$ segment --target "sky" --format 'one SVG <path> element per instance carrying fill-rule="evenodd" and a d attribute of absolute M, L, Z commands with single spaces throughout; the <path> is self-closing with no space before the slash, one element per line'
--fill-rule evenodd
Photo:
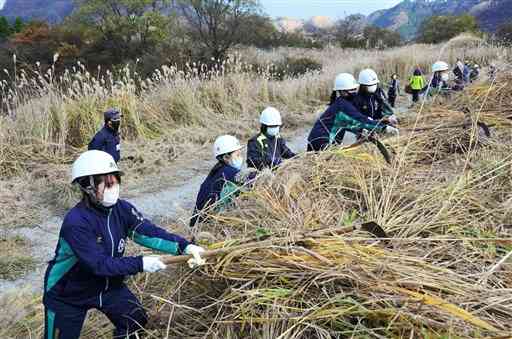
<path fill-rule="evenodd" d="M 382 9 L 390 8 L 402 1 L 400 0 L 259 0 L 265 12 L 272 17 L 279 17 L 283 16 L 301 19 L 306 19 L 315 16 L 328 16 L 337 19 L 352 14 L 359 13 L 367 15 L 377 10 Z"/>
<path fill-rule="evenodd" d="M 0 0 L 0 9 L 2 9 L 4 5 L 6 0 Z"/>

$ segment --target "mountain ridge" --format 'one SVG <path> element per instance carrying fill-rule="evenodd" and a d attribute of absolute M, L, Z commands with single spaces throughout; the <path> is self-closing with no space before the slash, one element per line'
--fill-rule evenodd
<path fill-rule="evenodd" d="M 73 0 L 6 0 L 2 9 L 0 9 L 0 15 L 12 20 L 17 17 L 20 17 L 25 20 L 38 20 L 47 21 L 51 23 L 58 23 L 60 22 L 71 13 L 74 7 Z"/>
<path fill-rule="evenodd" d="M 467 13 L 474 16 L 482 29 L 488 32 L 495 32 L 499 26 L 507 22 L 512 14 L 512 0 L 466 0 L 462 1 L 456 0 L 405 0 L 391 8 L 377 11 L 371 14 L 367 18 L 368 24 L 398 31 L 403 37 L 411 39 L 416 35 L 418 29 L 423 21 L 429 17 L 439 15 L 459 15 Z"/>

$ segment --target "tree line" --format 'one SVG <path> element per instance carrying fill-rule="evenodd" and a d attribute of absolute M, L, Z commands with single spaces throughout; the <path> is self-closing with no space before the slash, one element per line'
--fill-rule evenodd
<path fill-rule="evenodd" d="M 0 18 L 0 68 L 13 69 L 12 55 L 16 54 L 18 64 L 27 68 L 54 66 L 58 71 L 73 67 L 78 60 L 89 69 L 101 68 L 114 70 L 121 65 L 129 63 L 137 64 L 139 74 L 147 75 L 163 64 L 185 65 L 191 61 L 209 63 L 224 59 L 231 48 L 238 45 L 256 46 L 263 49 L 284 46 L 310 48 L 321 48 L 327 45 L 335 45 L 346 48 L 381 49 L 398 46 L 404 43 L 397 32 L 366 25 L 364 16 L 352 15 L 337 21 L 333 27 L 326 29 L 306 26 L 307 32 L 288 32 L 278 29 L 270 17 L 265 14 L 257 0 L 76 0 L 76 10 L 60 24 L 51 26 L 47 23 L 35 21 L 24 23 L 19 18 L 11 24 L 4 18 Z M 427 19 L 420 28 L 417 40 L 421 42 L 436 43 L 450 38 L 462 32 L 478 32 L 478 25 L 471 15 L 458 16 L 438 16 Z M 54 55 L 60 55 L 56 65 Z M 504 33 L 510 40 L 510 33 Z"/>
<path fill-rule="evenodd" d="M 12 24 L 8 21 L 6 17 L 1 17 L 0 15 L 0 43 L 5 41 L 9 38 L 14 34 L 19 33 L 22 31 L 25 26 L 23 20 L 19 17 L 18 16 Z"/>
<path fill-rule="evenodd" d="M 259 48 L 273 48 L 283 46 L 310 48 L 321 48 L 328 44 L 351 48 L 382 48 L 395 46 L 401 43 L 399 34 L 374 27 L 367 27 L 354 34 L 354 39 L 347 38 L 352 32 L 355 16 L 341 21 L 331 29 L 312 32 L 289 32 L 278 29 L 271 18 L 265 14 L 256 0 L 76 0 L 76 10 L 60 24 L 51 26 L 47 23 L 35 21 L 23 23 L 18 20 L 11 26 L 4 17 L 0 22 L 0 67 L 12 69 L 12 55 L 16 53 L 18 62 L 26 67 L 33 67 L 37 63 L 42 67 L 52 66 L 55 53 L 59 54 L 57 69 L 71 68 L 78 60 L 91 70 L 99 66 L 110 68 L 138 61 L 139 72 L 147 75 L 162 64 L 172 64 L 183 65 L 191 61 L 208 62 L 225 58 L 229 50 L 236 45 L 255 46 Z"/>

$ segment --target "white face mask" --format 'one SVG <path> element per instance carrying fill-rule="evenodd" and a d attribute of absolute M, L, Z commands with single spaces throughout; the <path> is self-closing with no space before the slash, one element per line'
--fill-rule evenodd
<path fill-rule="evenodd" d="M 119 198 L 120 192 L 120 186 L 119 184 L 115 184 L 110 187 L 106 187 L 104 190 L 103 195 L 103 199 L 100 203 L 105 207 L 111 207 L 116 204 Z"/>
<path fill-rule="evenodd" d="M 278 135 L 279 135 L 280 129 L 279 125 L 278 127 L 271 127 L 267 128 L 267 133 L 269 136 L 273 136 L 274 137 Z"/>
<path fill-rule="evenodd" d="M 367 89 L 368 93 L 375 93 L 377 91 L 377 87 L 379 86 L 375 85 L 371 85 L 373 86 L 368 86 Z"/>
<path fill-rule="evenodd" d="M 237 157 L 237 158 L 231 160 L 229 165 L 239 170 L 242 168 L 243 163 L 243 159 L 241 157 Z"/>
<path fill-rule="evenodd" d="M 449 74 L 445 73 L 444 72 L 441 76 L 441 78 L 443 81 L 447 81 L 451 78 L 449 78 Z"/>

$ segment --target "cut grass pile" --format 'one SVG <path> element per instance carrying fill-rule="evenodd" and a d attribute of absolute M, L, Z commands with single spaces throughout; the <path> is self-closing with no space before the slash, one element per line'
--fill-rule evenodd
<path fill-rule="evenodd" d="M 321 154 L 307 154 L 282 166 L 273 177 L 263 179 L 237 200 L 235 208 L 211 215 L 212 220 L 202 227 L 224 241 L 212 244 L 211 248 L 233 246 L 262 233 L 271 235 L 272 245 L 266 242 L 229 253 L 191 277 L 175 279 L 151 277 L 143 294 L 153 298 L 151 310 L 170 322 L 151 333 L 162 338 L 168 330 L 174 335 L 245 338 L 256 338 L 409 337 L 483 338 L 509 335 L 512 331 L 512 303 L 509 296 L 512 288 L 512 233 L 510 227 L 510 203 L 512 196 L 510 126 L 505 115 L 490 98 L 511 94 L 508 86 L 497 95 L 490 93 L 487 100 L 480 100 L 481 107 L 464 114 L 471 101 L 458 96 L 453 107 L 428 107 L 413 121 L 406 122 L 406 129 L 435 127 L 421 132 L 412 132 L 388 143 L 396 151 L 392 166 L 387 165 L 376 150 L 368 145 L 350 150 L 331 149 Z M 371 235 L 358 232 L 347 236 L 303 237 L 305 231 L 323 228 L 339 228 L 346 224 L 373 220 L 384 226 L 391 238 L 387 241 L 372 239 Z M 476 122 L 497 122 L 491 138 L 481 134 Z M 499 80 L 503 84 L 510 83 L 512 78 L 509 74 Z M 470 121 L 466 127 L 449 127 Z M 497 90 L 492 86 L 483 89 L 491 93 Z"/>

